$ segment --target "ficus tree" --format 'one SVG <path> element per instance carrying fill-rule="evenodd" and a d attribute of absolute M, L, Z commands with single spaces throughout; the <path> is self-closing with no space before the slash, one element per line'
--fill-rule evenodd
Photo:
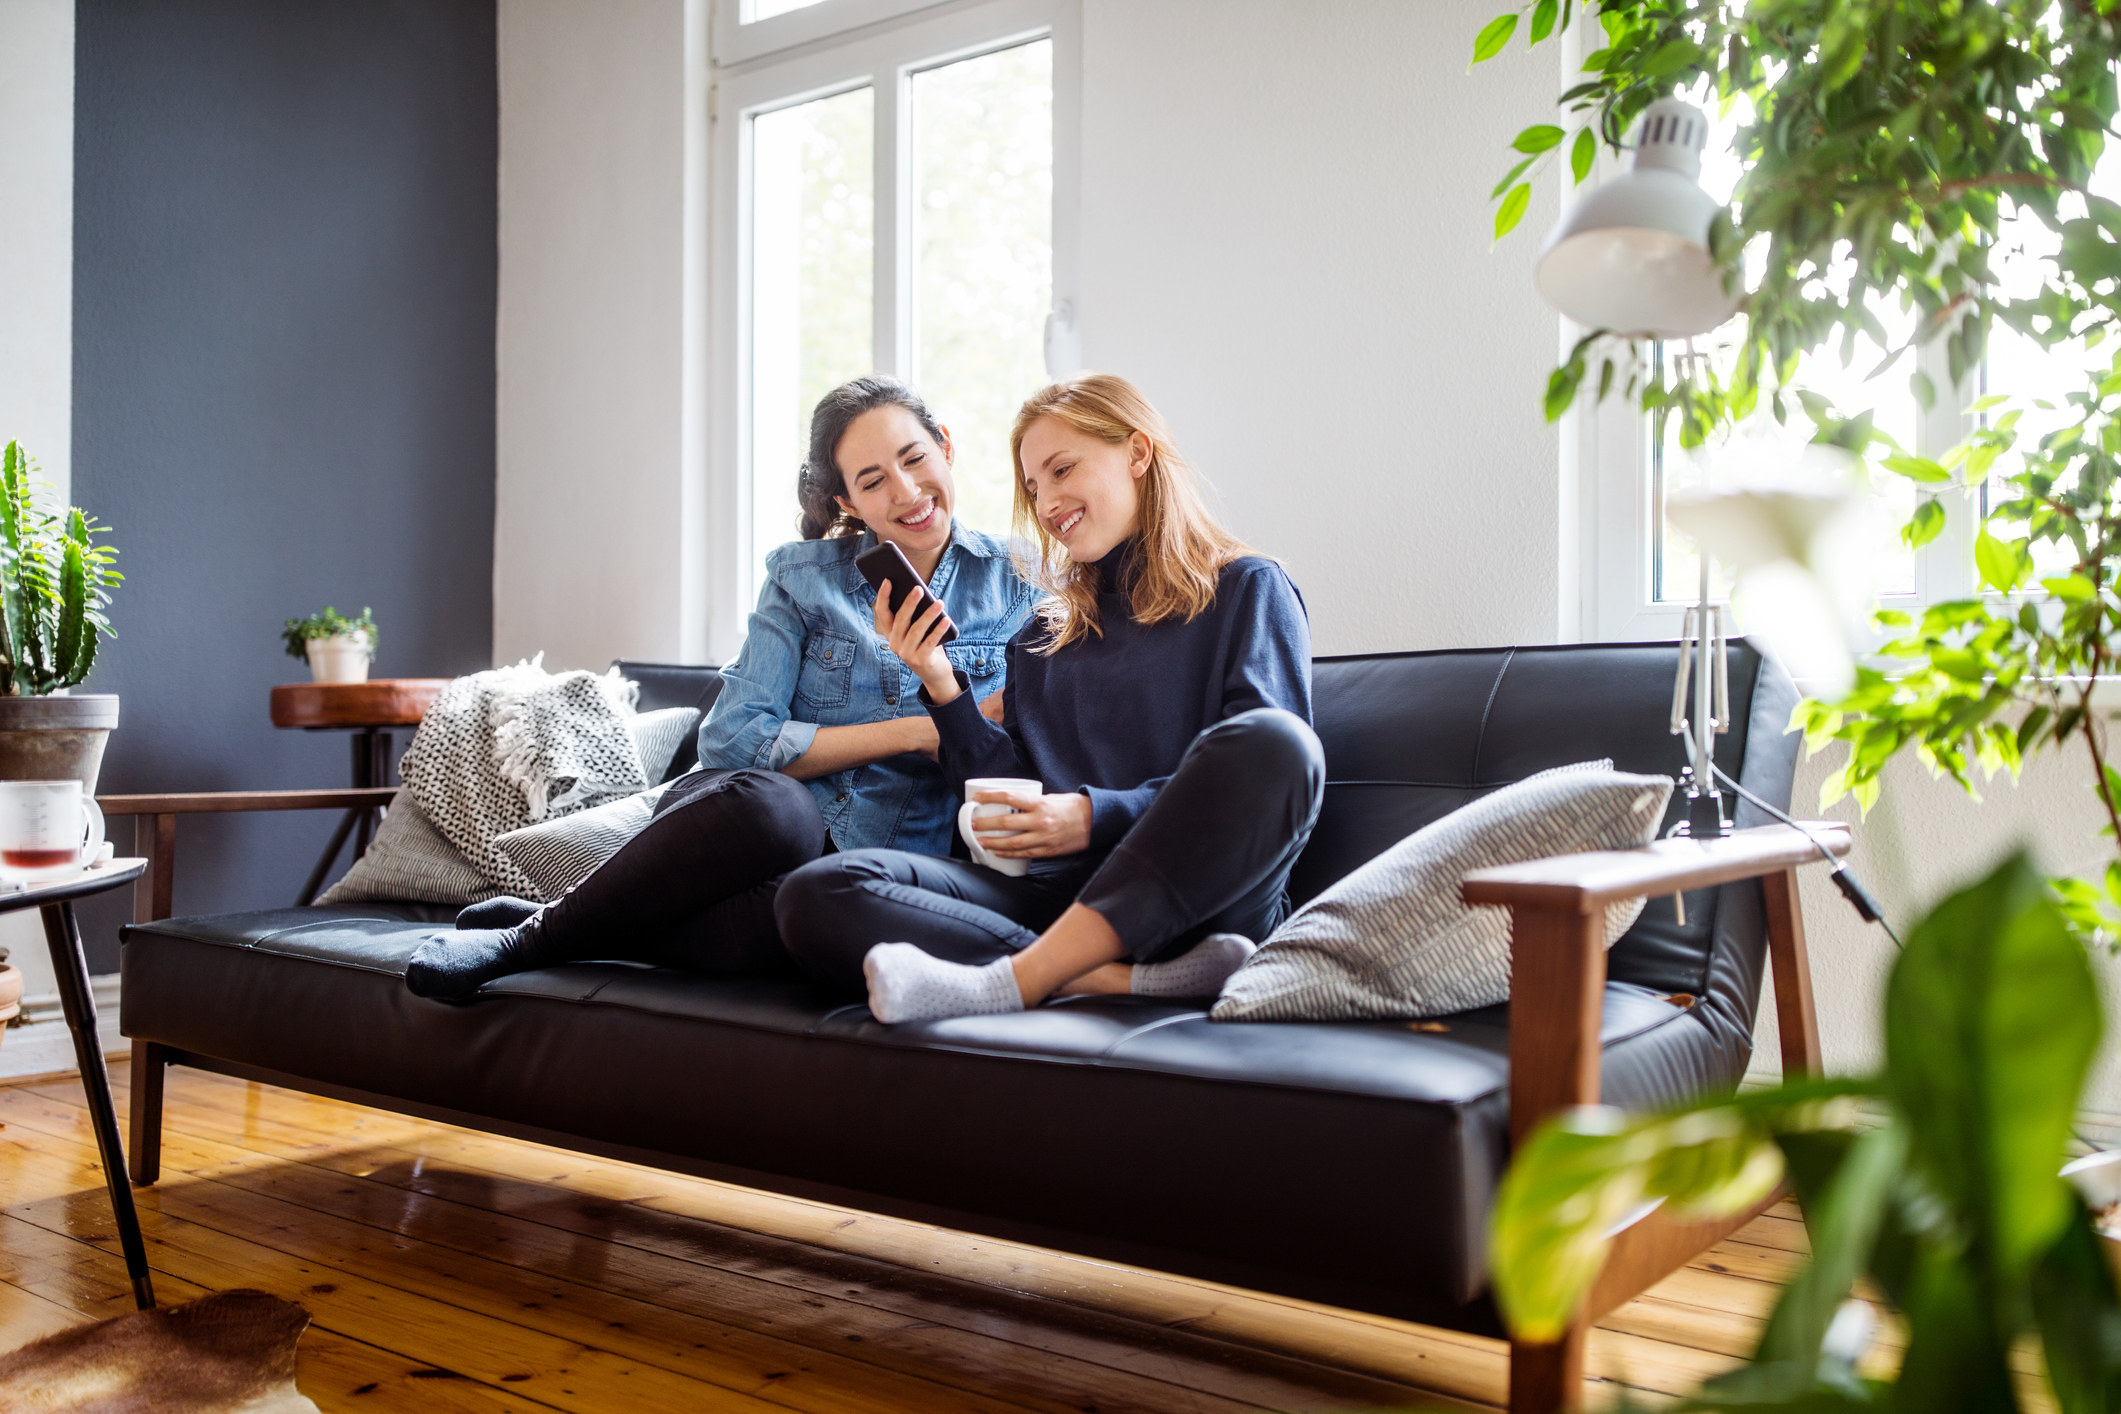
<path fill-rule="evenodd" d="M 1618 151 L 1640 111 L 1663 96 L 1688 95 L 1732 119 L 1739 180 L 1710 245 L 1739 304 L 1732 324 L 1711 339 L 1649 359 L 1645 342 L 1611 330 L 1588 330 L 1547 380 L 1544 410 L 1556 419 L 1582 395 L 1630 397 L 1691 448 L 1752 417 L 1805 418 L 1816 437 L 1860 454 L 1874 475 L 1907 477 L 1919 492 L 1901 537 L 1912 548 L 1937 538 L 1955 501 L 1981 521 L 1973 546 L 1982 593 L 1911 614 L 1880 613 L 1883 647 L 1842 701 L 1804 703 L 1799 719 L 1812 749 L 1845 742 L 1849 755 L 1827 781 L 1824 805 L 1849 792 L 1868 810 L 1887 762 L 1905 748 L 1972 791 L 1976 772 L 2014 771 L 2039 749 L 2081 742 L 2110 836 L 2121 849 L 2121 770 L 2112 762 L 2094 686 L 2121 661 L 2121 486 L 2121 356 L 2102 349 L 2121 324 L 2121 205 L 2095 191 L 2092 178 L 2114 129 L 2121 0 L 1541 0 L 1489 22 L 1474 42 L 1476 64 L 1502 54 L 1520 35 L 1536 46 L 1579 24 L 1589 29 L 1580 79 L 1560 91 L 1557 118 L 1524 127 L 1494 200 L 1498 240 L 1522 222 L 1533 179 L 1565 153 L 1574 182 L 1590 176 L 1600 146 Z M 2085 350 L 2083 382 L 2071 388 L 1999 388 L 1971 405 L 1979 424 L 1947 455 L 1931 460 L 1798 386 L 1801 360 L 1874 354 L 1871 378 L 1906 378 L 1919 405 L 1963 396 L 1999 323 L 2043 347 Z M 2097 878 L 2054 881 L 2079 933 L 2111 940 L 2121 929 L 2121 856 Z M 2012 294 L 1999 279 L 1998 257 L 2014 231 L 2043 233 L 2037 288 Z M 1949 387 L 1939 388 L 1916 352 L 1940 344 Z M 2036 403 L 2054 431 L 2020 437 L 2020 418 Z M 1905 337 L 1890 337 L 1880 311 L 1904 310 Z"/>

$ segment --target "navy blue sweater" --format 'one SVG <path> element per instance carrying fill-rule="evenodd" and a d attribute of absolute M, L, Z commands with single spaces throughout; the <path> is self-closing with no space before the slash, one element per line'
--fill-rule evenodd
<path fill-rule="evenodd" d="M 1146 811 L 1198 732 L 1228 717 L 1260 707 L 1280 707 L 1311 721 L 1310 643 L 1307 616 L 1299 591 L 1277 563 L 1258 557 L 1240 558 L 1222 569 L 1213 606 L 1190 620 L 1137 625 L 1121 585 L 1134 547 L 1129 541 L 1100 560 L 1099 625 L 1103 634 L 1093 633 L 1047 656 L 1031 649 L 1046 632 L 1035 617 L 1009 641 L 1003 727 L 982 716 L 962 672 L 959 696 L 938 707 L 921 691 L 939 732 L 939 764 L 956 789 L 973 777 L 1039 778 L 1048 793 L 1085 792 L 1092 802 L 1091 851 L 1109 851 Z"/>

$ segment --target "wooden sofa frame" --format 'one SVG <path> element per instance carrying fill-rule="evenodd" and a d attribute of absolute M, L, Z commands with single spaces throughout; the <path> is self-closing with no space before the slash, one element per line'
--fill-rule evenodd
<path fill-rule="evenodd" d="M 1765 894 L 1770 959 L 1784 1074 L 1819 1074 L 1820 1044 L 1797 881 L 1798 868 L 1821 860 L 1820 847 L 1794 828 L 1778 825 L 1740 831 L 1717 841 L 1665 840 L 1639 850 L 1564 856 L 1470 874 L 1461 887 L 1466 902 L 1510 908 L 1514 959 L 1538 964 L 1514 970 L 1510 1038 L 1510 1102 L 1512 1143 L 1522 1143 L 1542 1121 L 1569 1107 L 1599 1102 L 1602 1002 L 1606 980 L 1603 930 L 1606 905 L 1759 878 Z M 137 1040 L 133 1041 L 128 1172 L 137 1187 L 158 1179 L 164 1071 L 179 1064 L 579 1151 L 1068 1250 L 1066 1241 L 981 1218 L 675 1156 L 587 1142 L 576 1137 L 340 1087 Z M 1563 1414 L 1583 1408 L 1585 1340 L 1590 1326 L 1756 1217 L 1768 1204 L 1716 1222 L 1682 1222 L 1654 1209 L 1619 1233 L 1592 1295 L 1565 1336 L 1554 1343 L 1510 1342 L 1508 1408 L 1515 1414 Z M 386 807 L 394 789 L 330 790 L 100 796 L 105 815 L 136 818 L 136 850 L 152 862 L 135 888 L 135 922 L 172 917 L 177 817 L 189 814 Z M 1810 830 L 1837 857 L 1850 848 L 1846 825 L 1819 821 Z"/>

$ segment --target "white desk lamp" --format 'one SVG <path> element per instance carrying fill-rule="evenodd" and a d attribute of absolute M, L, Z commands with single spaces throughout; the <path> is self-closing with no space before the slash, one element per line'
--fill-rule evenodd
<path fill-rule="evenodd" d="M 1683 338 L 1713 330 L 1732 316 L 1737 304 L 1709 250 L 1710 229 L 1721 207 L 1698 183 L 1709 123 L 1699 107 L 1669 97 L 1650 104 L 1639 121 L 1629 171 L 1592 189 L 1562 216 L 1541 251 L 1534 275 L 1538 290 L 1551 305 L 1581 326 L 1637 337 Z M 1724 609 L 1710 601 L 1710 555 L 1702 547 L 1699 602 L 1686 611 L 1673 696 L 1671 731 L 1690 738 L 1687 832 L 1696 839 L 1722 836 L 1729 827 L 1712 769 L 1714 736 L 1730 727 Z M 1690 729 L 1687 703 L 1690 676 L 1693 689 Z"/>

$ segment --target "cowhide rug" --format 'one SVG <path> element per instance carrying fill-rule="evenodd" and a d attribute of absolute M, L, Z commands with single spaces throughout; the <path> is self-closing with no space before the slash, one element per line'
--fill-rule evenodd
<path fill-rule="evenodd" d="M 317 1406 L 295 1389 L 296 1345 L 310 1318 L 302 1307 L 257 1290 L 232 1290 L 170 1308 L 139 1312 L 52 1334 L 0 1358 L 0 1410 L 61 1414 L 318 1414 Z"/>

